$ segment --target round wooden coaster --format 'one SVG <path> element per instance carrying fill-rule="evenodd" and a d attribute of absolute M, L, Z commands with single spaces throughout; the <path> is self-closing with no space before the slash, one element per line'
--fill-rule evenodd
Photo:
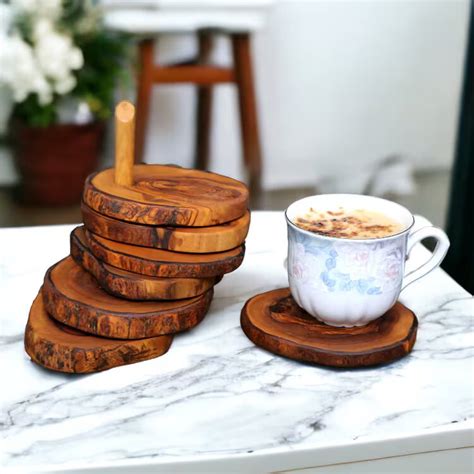
<path fill-rule="evenodd" d="M 111 338 L 136 339 L 179 332 L 189 329 L 197 325 L 204 317 L 207 312 L 211 302 L 213 293 L 212 289 L 200 296 L 183 300 L 143 302 L 129 301 L 113 297 L 100 288 L 94 277 L 84 270 L 69 257 L 51 267 L 46 273 L 42 291 L 45 307 L 49 314 L 57 320 L 69 326 L 94 334 Z"/>
<path fill-rule="evenodd" d="M 190 254 L 159 249 L 155 249 L 116 242 L 91 233 L 86 230 L 85 235 L 90 251 L 99 259 L 117 268 L 145 275 L 160 277 L 198 278 L 213 277 L 234 271 L 241 265 L 245 252 L 245 245 L 225 252 L 204 254 Z M 84 226 L 74 229 L 73 234 L 84 233 Z"/>
<path fill-rule="evenodd" d="M 336 367 L 361 367 L 387 363 L 405 356 L 412 350 L 416 337 L 418 323 L 415 314 L 400 303 L 397 304 L 381 317 L 362 327 L 346 328 L 338 328 L 326 325 L 318 321 L 297 305 L 291 295 L 288 287 L 256 295 L 247 301 L 241 313 L 241 326 L 248 338 L 258 346 L 272 352 L 295 360 Z"/>
<path fill-rule="evenodd" d="M 115 169 L 109 169 L 93 174 L 86 180 L 83 197 L 85 203 L 91 208 L 104 215 L 127 221 L 155 225 L 208 226 L 225 223 L 242 217 L 248 209 L 248 190 L 244 184 L 236 180 L 209 172 L 169 166 L 140 164 L 133 167 L 133 182 L 132 186 L 116 184 L 114 180 Z"/>
<path fill-rule="evenodd" d="M 250 212 L 246 211 L 242 217 L 224 224 L 208 227 L 161 227 L 127 222 L 105 216 L 95 211 L 82 202 L 81 207 L 83 220 L 86 228 L 95 234 L 114 241 L 147 247 L 174 251 L 178 252 L 201 253 L 221 252 L 233 249 L 243 244 L 247 235 L 250 223 Z"/>
<path fill-rule="evenodd" d="M 202 278 L 166 278 L 149 276 L 135 273 L 112 266 L 95 257 L 90 249 L 82 227 L 71 232 L 71 256 L 76 262 L 95 277 L 102 288 L 112 295 L 133 300 L 173 300 L 194 297 L 207 291 L 220 281 L 221 276 Z"/>
<path fill-rule="evenodd" d="M 136 340 L 116 340 L 97 337 L 68 327 L 49 317 L 43 303 L 41 292 L 33 302 L 26 327 L 24 342 L 26 351 L 33 361 L 46 368 L 57 371 L 71 373 L 87 373 L 100 371 L 123 365 L 130 364 L 154 358 L 166 354 L 172 342 L 172 336 L 168 335 Z"/>

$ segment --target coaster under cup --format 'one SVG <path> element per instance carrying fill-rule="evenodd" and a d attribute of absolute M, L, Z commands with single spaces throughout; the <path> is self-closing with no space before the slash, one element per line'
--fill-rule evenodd
<path fill-rule="evenodd" d="M 391 362 L 407 355 L 413 348 L 416 338 L 418 322 L 413 312 L 398 302 L 381 317 L 364 326 L 348 328 L 339 328 L 330 326 L 318 321 L 297 305 L 290 293 L 289 287 L 258 294 L 247 301 L 241 313 L 241 326 L 248 338 L 258 346 L 271 352 L 294 360 L 335 367 L 366 367 Z"/>

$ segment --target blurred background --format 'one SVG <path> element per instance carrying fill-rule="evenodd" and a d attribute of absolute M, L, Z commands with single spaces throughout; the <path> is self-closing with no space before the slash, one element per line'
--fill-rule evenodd
<path fill-rule="evenodd" d="M 469 184 L 472 177 L 472 73 L 470 32 L 471 3 L 466 0 L 348 0 L 344 1 L 316 0 L 106 0 L 102 1 L 18 0 L 0 3 L 0 226 L 24 226 L 80 222 L 80 191 L 86 174 L 113 164 L 113 104 L 126 97 L 137 103 L 137 161 L 206 168 L 251 183 L 253 209 L 282 210 L 294 200 L 314 193 L 345 192 L 373 194 L 395 200 L 447 230 L 454 245 L 445 267 L 465 286 L 472 288 L 473 254 L 465 227 L 474 218 L 473 197 Z"/>

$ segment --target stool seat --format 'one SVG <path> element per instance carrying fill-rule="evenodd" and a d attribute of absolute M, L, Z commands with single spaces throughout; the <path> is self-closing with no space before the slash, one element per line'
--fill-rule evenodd
<path fill-rule="evenodd" d="M 103 0 L 102 4 L 105 10 L 105 24 L 108 28 L 134 34 L 147 36 L 162 33 L 173 33 L 192 32 L 203 29 L 221 30 L 227 32 L 251 32 L 263 28 L 267 9 L 275 0 L 238 0 L 154 0 L 135 1 L 125 0 Z"/>

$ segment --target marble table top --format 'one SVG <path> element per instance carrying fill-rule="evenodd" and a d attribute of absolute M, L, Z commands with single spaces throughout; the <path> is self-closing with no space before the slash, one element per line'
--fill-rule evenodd
<path fill-rule="evenodd" d="M 286 252 L 286 231 L 283 213 L 253 212 L 247 252 L 243 266 L 218 284 L 209 315 L 195 330 L 176 336 L 169 353 L 160 358 L 91 375 L 67 375 L 47 371 L 33 364 L 23 350 L 23 332 L 30 305 L 37 292 L 47 268 L 68 253 L 69 233 L 74 226 L 32 227 L 0 230 L 0 370 L 0 467 L 33 470 L 63 469 L 81 466 L 151 466 L 166 468 L 173 466 L 206 466 L 208 471 L 228 466 L 244 468 L 265 460 L 267 470 L 369 458 L 413 451 L 417 440 L 423 440 L 422 451 L 469 445 L 473 431 L 473 298 L 440 269 L 408 287 L 400 299 L 418 315 L 420 322 L 415 350 L 404 359 L 379 368 L 347 370 L 316 367 L 287 360 L 255 347 L 241 331 L 239 321 L 241 307 L 251 295 L 288 285 L 283 263 Z M 420 261 L 430 254 L 420 245 L 414 249 L 411 261 Z"/>

